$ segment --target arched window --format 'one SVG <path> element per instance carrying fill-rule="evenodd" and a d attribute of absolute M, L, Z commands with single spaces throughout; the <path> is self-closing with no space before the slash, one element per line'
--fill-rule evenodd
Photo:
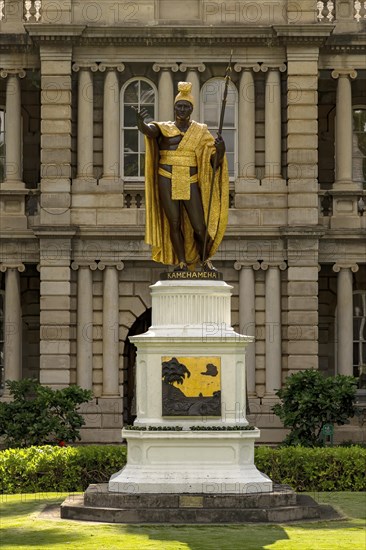
<path fill-rule="evenodd" d="M 136 180 L 142 179 L 144 175 L 145 154 L 144 137 L 138 130 L 136 124 L 136 114 L 132 106 L 138 109 L 145 108 L 149 113 L 150 117 L 147 121 L 156 119 L 157 115 L 156 110 L 157 96 L 155 87 L 151 82 L 144 78 L 135 78 L 126 82 L 121 91 L 121 106 L 122 124 L 121 149 L 122 153 L 121 164 L 122 175 L 125 179 Z"/>
<path fill-rule="evenodd" d="M 4 332 L 4 305 L 5 292 L 0 289 L 0 397 L 3 393 L 5 384 L 4 359 L 4 337 L 5 339 Z"/>
<path fill-rule="evenodd" d="M 0 106 L 0 182 L 3 182 L 5 178 L 5 110 L 4 108 Z"/>
<path fill-rule="evenodd" d="M 231 81 L 229 84 L 222 135 L 225 142 L 227 156 L 229 167 L 229 174 L 230 178 L 236 177 L 237 163 L 237 141 L 238 97 L 237 89 Z M 225 82 L 224 78 L 214 78 L 207 81 L 203 86 L 201 91 L 202 119 L 215 138 L 219 125 L 221 108 Z"/>
<path fill-rule="evenodd" d="M 366 389 L 366 291 L 355 291 L 353 297 L 353 375 L 359 378 L 359 389 Z"/>
<path fill-rule="evenodd" d="M 366 187 L 366 107 L 355 107 L 353 110 L 353 181 L 360 183 L 360 187 Z"/>

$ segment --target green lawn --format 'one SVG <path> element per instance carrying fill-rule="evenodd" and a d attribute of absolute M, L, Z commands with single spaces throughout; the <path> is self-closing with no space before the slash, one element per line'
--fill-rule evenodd
<path fill-rule="evenodd" d="M 321 502 L 331 504 L 339 509 L 347 518 L 336 521 L 283 525 L 205 526 L 137 526 L 89 523 L 62 520 L 55 518 L 38 517 L 40 513 L 47 505 L 62 502 L 66 495 L 51 493 L 1 496 L 1 535 L 0 543 L 2 550 L 29 549 L 56 549 L 111 550 L 115 549 L 132 550 L 256 550 L 264 549 L 325 550 L 366 550 L 365 514 L 366 510 L 366 493 L 350 493 L 319 493 L 310 495 Z"/>

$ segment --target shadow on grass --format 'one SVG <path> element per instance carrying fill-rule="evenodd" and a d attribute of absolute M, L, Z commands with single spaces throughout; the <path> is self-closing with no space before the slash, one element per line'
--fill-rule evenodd
<path fill-rule="evenodd" d="M 281 540 L 289 540 L 288 535 L 282 527 L 274 525 L 246 524 L 241 525 L 225 525 L 205 526 L 201 525 L 169 526 L 164 525 L 160 526 L 126 526 L 126 533 L 133 535 L 143 535 L 149 537 L 150 540 L 160 541 L 164 549 L 163 542 L 175 542 L 186 545 L 191 550 L 261 550 Z"/>
<path fill-rule="evenodd" d="M 17 495 L 18 499 L 13 501 L 8 495 L 2 495 L 0 498 L 0 518 L 3 519 L 13 517 L 13 518 L 26 516 L 35 512 L 40 511 L 47 505 L 61 502 L 62 498 L 55 496 L 47 498 L 46 494 L 41 493 L 30 495 L 32 494 Z M 11 495 L 12 498 L 15 495 Z"/>
<path fill-rule="evenodd" d="M 53 545 L 60 544 L 65 544 L 65 546 L 73 542 L 84 541 L 85 543 L 85 534 L 65 532 L 62 527 L 56 528 L 46 528 L 38 529 L 35 527 L 28 529 L 20 526 L 19 529 L 11 528 L 2 529 L 1 538 L 2 544 L 7 547 L 32 548 L 52 548 Z"/>

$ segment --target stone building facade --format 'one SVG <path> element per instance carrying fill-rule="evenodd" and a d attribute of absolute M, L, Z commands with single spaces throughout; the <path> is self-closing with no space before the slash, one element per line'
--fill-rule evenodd
<path fill-rule="evenodd" d="M 224 127 L 230 168 L 230 207 L 228 228 L 215 262 L 233 288 L 232 317 L 236 331 L 256 336 L 247 356 L 247 385 L 252 421 L 262 429 L 262 442 L 281 442 L 284 429 L 271 412 L 277 390 L 290 373 L 314 367 L 329 375 L 337 373 L 360 375 L 360 393 L 366 386 L 366 231 L 365 199 L 366 177 L 366 3 L 349 0 L 327 2 L 274 0 L 268 1 L 178 0 L 100 1 L 80 0 L 0 1 L 0 231 L 0 353 L 2 380 L 33 376 L 57 389 L 73 383 L 92 389 L 95 399 L 87 408 L 83 441 L 119 442 L 121 424 L 133 421 L 135 350 L 127 338 L 146 330 L 150 322 L 150 288 L 163 268 L 151 261 L 149 248 L 144 244 L 144 145 L 136 130 L 131 106 L 145 106 L 156 120 L 168 120 L 173 118 L 173 100 L 179 80 L 192 81 L 195 100 L 194 119 L 208 124 L 214 135 L 217 128 L 224 72 L 233 49 L 233 69 Z M 361 439 L 358 423 L 337 435 L 339 439 Z M 224 326 L 203 326 L 203 338 L 213 331 L 226 331 Z"/>

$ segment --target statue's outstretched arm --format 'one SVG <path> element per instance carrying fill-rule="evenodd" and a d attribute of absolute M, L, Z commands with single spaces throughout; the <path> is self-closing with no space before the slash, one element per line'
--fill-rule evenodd
<path fill-rule="evenodd" d="M 135 107 L 131 107 L 135 110 L 136 114 L 137 126 L 140 131 L 145 135 L 151 138 L 156 138 L 160 136 L 160 131 L 159 127 L 154 124 L 149 124 L 145 122 L 145 119 L 150 116 L 149 112 L 143 108 L 139 111 Z"/>

